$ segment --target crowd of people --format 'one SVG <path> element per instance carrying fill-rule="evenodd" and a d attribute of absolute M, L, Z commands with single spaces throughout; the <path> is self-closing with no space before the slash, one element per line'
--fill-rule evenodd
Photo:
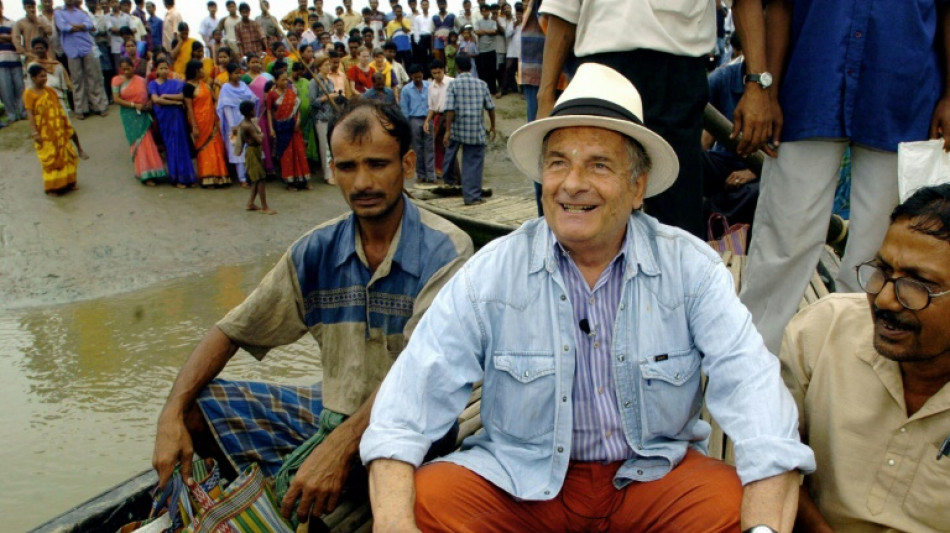
<path fill-rule="evenodd" d="M 469 146 L 463 157 L 481 162 L 476 151 L 485 145 L 485 136 L 474 131 L 488 109 L 494 131 L 493 99 L 519 89 L 516 83 L 522 4 L 480 5 L 477 17 L 467 0 L 460 14 L 448 13 L 444 0 L 430 13 L 428 0 L 410 0 L 406 14 L 396 0 L 385 15 L 374 0 L 358 14 L 348 0 L 332 15 L 323 11 L 322 0 L 309 7 L 305 0 L 280 20 L 270 14 L 268 1 L 260 2 L 260 15 L 252 19 L 250 4 L 226 0 L 227 15 L 217 18 L 217 1 L 207 2 L 208 15 L 193 32 L 171 0 L 164 0 L 165 16 L 159 19 L 154 2 L 126 0 L 66 0 L 61 8 L 45 1 L 38 12 L 35 0 L 23 0 L 26 16 L 12 25 L 8 40 L 0 27 L 0 86 L 7 113 L 0 124 L 28 118 L 38 153 L 76 153 L 77 157 L 41 158 L 46 192 L 55 193 L 75 187 L 77 158 L 85 156 L 70 125 L 56 132 L 44 126 L 108 115 L 110 105 L 118 105 L 137 178 L 148 187 L 167 182 L 181 188 L 227 186 L 234 181 L 253 190 L 247 209 L 275 212 L 255 205 L 253 197 L 263 186 L 263 178 L 278 176 L 289 191 L 309 189 L 314 176 L 333 184 L 325 126 L 332 115 L 351 99 L 369 98 L 400 106 L 415 121 L 414 140 L 423 162 L 417 177 L 422 182 L 436 182 L 447 170 L 446 183 L 470 182 L 465 203 L 480 203 L 481 164 L 460 171 L 453 158 L 459 146 Z M 244 101 L 254 102 L 256 124 L 261 131 L 260 150 L 237 132 L 244 118 L 239 109 Z M 452 92 L 452 79 L 478 76 L 477 91 Z M 60 110 L 43 105 L 46 100 L 60 102 Z M 64 133 L 76 146 L 65 150 Z M 39 93 L 48 94 L 36 108 Z M 65 186 L 58 175 L 70 176 Z M 446 149 L 452 155 L 445 165 Z"/>

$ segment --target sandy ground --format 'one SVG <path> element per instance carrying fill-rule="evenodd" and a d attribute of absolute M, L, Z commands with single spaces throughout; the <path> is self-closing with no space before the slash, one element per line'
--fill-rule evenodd
<path fill-rule="evenodd" d="M 178 189 L 169 186 L 143 187 L 133 176 L 133 169 L 117 108 L 113 107 L 108 118 L 92 117 L 74 124 L 90 160 L 80 162 L 77 190 L 62 196 L 47 196 L 43 192 L 40 168 L 24 121 L 0 130 L 0 280 L 0 309 L 54 304 L 125 292 L 169 279 L 282 252 L 294 239 L 312 227 L 347 210 L 338 188 L 316 182 L 312 191 L 288 192 L 277 182 L 268 182 L 268 203 L 280 213 L 272 217 L 244 211 L 248 191 L 235 186 L 224 190 Z M 518 95 L 508 95 L 497 102 L 499 137 L 489 146 L 484 183 L 498 191 L 526 192 L 531 185 L 515 171 L 503 148 L 509 134 L 524 122 L 524 104 Z"/>

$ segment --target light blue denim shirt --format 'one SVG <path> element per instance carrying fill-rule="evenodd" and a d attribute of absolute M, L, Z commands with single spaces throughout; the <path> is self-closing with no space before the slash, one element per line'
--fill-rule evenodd
<path fill-rule="evenodd" d="M 473 257 L 440 292 L 381 386 L 360 448 L 363 463 L 386 457 L 419 466 L 431 443 L 446 433 L 465 405 L 475 382 L 483 380 L 481 415 L 485 430 L 464 440 L 461 450 L 443 458 L 472 470 L 514 496 L 526 500 L 550 500 L 561 490 L 570 458 L 576 338 L 572 308 L 554 252 L 554 236 L 543 219 L 528 222 L 512 234 L 489 244 Z M 620 489 L 631 482 L 658 480 L 680 463 L 689 447 L 705 452 L 711 427 L 699 418 L 703 399 L 700 368 L 710 377 L 705 398 L 710 411 L 734 442 L 738 474 L 743 484 L 795 469 L 807 474 L 815 469 L 814 453 L 799 441 L 796 405 L 781 380 L 778 359 L 768 352 L 736 294 L 731 276 L 708 245 L 678 229 L 666 226 L 639 212 L 628 220 L 623 289 L 612 337 L 613 376 L 626 442 L 635 453 L 617 471 L 613 484 Z"/>

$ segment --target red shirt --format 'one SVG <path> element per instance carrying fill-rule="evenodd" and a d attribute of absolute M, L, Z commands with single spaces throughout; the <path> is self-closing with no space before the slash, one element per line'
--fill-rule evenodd
<path fill-rule="evenodd" d="M 349 68 L 347 78 L 354 83 L 357 92 L 361 94 L 373 86 L 372 79 L 373 74 L 377 71 L 375 69 L 371 64 L 368 68 L 368 71 L 365 72 L 360 69 L 358 65 L 355 65 Z"/>

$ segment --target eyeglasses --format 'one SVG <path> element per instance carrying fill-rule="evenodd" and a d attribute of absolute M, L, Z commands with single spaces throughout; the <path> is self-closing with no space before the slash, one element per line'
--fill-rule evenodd
<path fill-rule="evenodd" d="M 864 291 L 871 295 L 878 295 L 888 282 L 893 282 L 896 298 L 902 306 L 911 311 L 919 311 L 928 307 L 932 299 L 950 294 L 950 290 L 937 293 L 933 292 L 922 283 L 906 276 L 894 278 L 887 276 L 881 268 L 872 262 L 857 265 L 856 270 L 858 283 Z"/>

